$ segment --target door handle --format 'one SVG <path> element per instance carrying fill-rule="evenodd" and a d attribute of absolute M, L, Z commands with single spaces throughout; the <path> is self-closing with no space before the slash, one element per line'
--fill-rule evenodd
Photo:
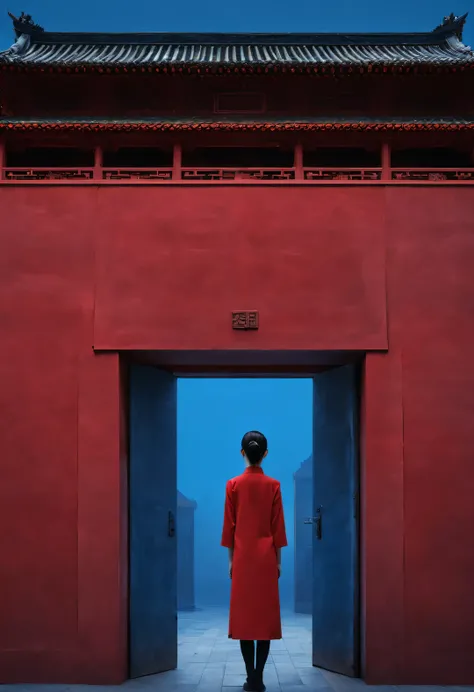
<path fill-rule="evenodd" d="M 174 537 L 176 532 L 175 525 L 175 521 L 174 516 L 172 511 L 169 511 L 168 516 L 168 536 L 170 537 Z"/>
<path fill-rule="evenodd" d="M 318 541 L 322 539 L 322 515 L 321 511 L 322 509 L 322 505 L 316 509 L 316 514 L 317 516 L 304 519 L 304 524 L 315 524 L 316 537 Z"/>
<path fill-rule="evenodd" d="M 320 515 L 316 517 L 315 524 L 316 536 L 317 540 L 321 540 L 322 538 L 322 519 L 321 515 Z"/>

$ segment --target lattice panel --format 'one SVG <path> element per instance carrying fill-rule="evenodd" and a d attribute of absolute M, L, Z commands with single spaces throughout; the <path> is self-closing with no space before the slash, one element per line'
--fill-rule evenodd
<path fill-rule="evenodd" d="M 52 168 L 5 168 L 3 172 L 3 176 L 5 180 L 29 181 L 49 181 L 72 180 L 89 180 L 93 178 L 93 169 L 84 169 L 70 168 L 66 169 Z"/>
<path fill-rule="evenodd" d="M 419 182 L 431 182 L 454 181 L 474 181 L 474 169 L 408 169 L 404 170 L 400 169 L 392 169 L 392 180 Z"/>
<path fill-rule="evenodd" d="M 140 180 L 144 181 L 148 180 L 157 182 L 167 180 L 171 180 L 173 172 L 171 168 L 167 169 L 131 168 L 121 168 L 119 169 L 103 169 L 102 174 L 102 178 L 105 180 Z"/>
<path fill-rule="evenodd" d="M 381 180 L 382 174 L 382 169 L 351 169 L 341 168 L 337 169 L 317 168 L 304 168 L 304 176 L 305 180 L 316 181 L 335 181 L 339 180 L 356 181 L 376 181 Z"/>
<path fill-rule="evenodd" d="M 268 168 L 262 169 L 234 169 L 228 168 L 216 169 L 201 168 L 197 169 L 182 169 L 182 181 L 239 181 L 252 180 L 256 181 L 295 180 L 295 173 L 294 169 L 272 169 Z"/>

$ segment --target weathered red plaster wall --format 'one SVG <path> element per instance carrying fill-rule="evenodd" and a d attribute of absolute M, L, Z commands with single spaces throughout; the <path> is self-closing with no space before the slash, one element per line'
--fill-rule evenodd
<path fill-rule="evenodd" d="M 363 189 L 355 196 L 347 187 L 308 192 L 305 188 L 210 187 L 188 189 L 176 187 L 127 189 L 116 187 L 101 190 L 93 196 L 97 244 L 96 263 L 97 267 L 94 342 L 95 349 L 221 349 L 238 348 L 327 350 L 332 349 L 383 349 L 387 347 L 385 285 L 384 197 L 380 190 Z M 258 333 L 231 331 L 231 310 L 259 309 L 262 327 Z"/>
<path fill-rule="evenodd" d="M 58 190 L 43 191 L 23 189 L 0 190 L 1 223 L 0 232 L 0 440 L 2 455 L 0 466 L 0 682 L 94 680 L 98 682 L 120 681 L 126 673 L 126 537 L 121 526 L 124 461 L 120 443 L 121 428 L 118 355 L 94 356 L 92 349 L 94 290 L 94 228 L 91 205 L 84 202 L 80 188 L 63 194 Z"/>
<path fill-rule="evenodd" d="M 474 683 L 471 656 L 474 639 L 472 574 L 474 570 L 472 531 L 474 524 L 472 453 L 474 446 L 474 367 L 472 363 L 474 286 L 472 282 L 474 195 L 468 188 L 217 188 L 137 188 L 25 187 L 0 189 L 2 220 L 0 232 L 0 437 L 2 448 L 0 500 L 0 600 L 0 674 L 3 681 L 116 682 L 126 675 L 126 438 L 119 358 L 114 354 L 94 355 L 91 348 L 348 348 L 383 349 L 387 346 L 386 289 L 388 293 L 389 352 L 367 356 L 364 391 L 364 445 L 363 608 L 367 681 L 372 682 Z M 229 310 L 259 308 L 263 325 L 257 334 L 234 334 L 229 328 Z"/>
<path fill-rule="evenodd" d="M 474 194 L 469 188 L 458 190 L 441 189 L 431 195 L 429 189 L 406 189 L 401 196 L 394 189 L 387 190 L 389 319 L 391 326 L 391 345 L 402 365 L 401 392 L 403 405 L 404 571 L 404 669 L 410 673 L 410 682 L 470 683 L 474 681 L 474 594 L 472 579 L 474 572 L 473 532 L 474 528 L 474 425 L 474 361 L 472 356 L 474 344 L 474 284 L 472 270 L 474 263 Z"/>
<path fill-rule="evenodd" d="M 474 343 L 474 283 L 471 276 L 474 263 L 474 195 L 470 189 L 408 188 L 402 191 L 390 188 L 385 191 L 386 209 L 389 354 L 368 356 L 366 365 L 364 401 L 365 467 L 364 594 L 367 632 L 366 665 L 369 681 L 421 684 L 471 684 L 474 679 L 474 592 L 471 587 L 474 562 L 472 535 L 474 528 L 474 469 L 472 464 L 474 444 L 474 365 L 472 354 Z"/>

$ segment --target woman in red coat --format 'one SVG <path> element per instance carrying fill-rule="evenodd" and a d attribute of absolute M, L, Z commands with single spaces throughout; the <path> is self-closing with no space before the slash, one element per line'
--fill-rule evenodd
<path fill-rule="evenodd" d="M 270 648 L 270 640 L 282 638 L 278 581 L 281 571 L 281 548 L 287 545 L 281 493 L 279 482 L 265 475 L 260 463 L 267 455 L 267 440 L 261 432 L 254 431 L 244 434 L 241 445 L 241 452 L 246 464 L 245 472 L 227 482 L 223 531 L 221 545 L 229 549 L 229 574 L 232 580 L 229 625 L 229 638 L 239 639 L 247 673 L 247 681 L 244 685 L 244 690 L 260 692 L 266 689 L 263 683 L 263 672 Z M 257 642 L 255 664 L 255 639 Z"/>

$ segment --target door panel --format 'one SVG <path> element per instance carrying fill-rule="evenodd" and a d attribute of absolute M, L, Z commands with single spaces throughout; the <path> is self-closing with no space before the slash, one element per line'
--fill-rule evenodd
<path fill-rule="evenodd" d="M 176 378 L 170 374 L 150 366 L 132 366 L 130 374 L 130 622 L 130 678 L 171 670 L 177 666 L 177 546 L 175 524 L 177 497 L 177 392 Z"/>
<path fill-rule="evenodd" d="M 314 377 L 313 432 L 313 596 L 313 665 L 350 676 L 359 675 L 359 598 L 358 497 L 359 398 L 358 391 L 358 368 L 352 365 L 333 369 Z"/>

